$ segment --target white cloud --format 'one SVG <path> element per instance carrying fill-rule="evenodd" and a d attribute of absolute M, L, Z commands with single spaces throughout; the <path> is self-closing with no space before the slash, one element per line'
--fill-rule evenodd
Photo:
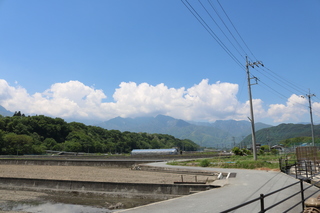
<path fill-rule="evenodd" d="M 103 121 L 118 116 L 124 117 L 153 116 L 160 114 L 166 115 L 186 120 L 214 121 L 219 119 L 223 120 L 228 119 L 243 120 L 247 120 L 250 114 L 249 102 L 242 103 L 237 99 L 238 85 L 225 82 L 217 82 L 209 85 L 209 79 L 205 79 L 189 88 L 169 88 L 163 84 L 159 84 L 154 86 L 147 83 L 137 84 L 133 82 L 122 82 L 113 94 L 114 102 L 105 102 L 106 96 L 102 90 L 87 86 L 78 81 L 71 81 L 63 83 L 56 83 L 44 92 L 31 95 L 23 88 L 19 86 L 11 86 L 4 80 L 0 80 L 0 105 L 11 111 L 20 111 L 26 114 L 42 114 L 55 117 L 83 119 L 94 119 Z M 270 105 L 267 111 L 264 109 L 262 100 L 258 99 L 253 100 L 256 121 L 268 117 L 272 117 L 274 122 L 299 121 L 299 118 L 308 112 L 305 106 L 307 100 L 293 94 L 286 104 L 276 104 Z M 320 103 L 314 103 L 314 108 L 320 110 Z"/>
<path fill-rule="evenodd" d="M 132 117 L 146 115 L 153 115 L 162 114 L 187 120 L 202 120 L 213 121 L 219 119 L 224 119 L 228 118 L 238 119 L 244 116 L 236 109 L 241 105 L 237 100 L 236 95 L 238 91 L 238 85 L 229 83 L 223 83 L 217 82 L 214 84 L 209 84 L 207 79 L 204 79 L 198 84 L 190 88 L 186 89 L 184 87 L 176 89 L 177 88 L 169 88 L 163 84 L 159 84 L 155 86 L 144 83 L 138 85 L 133 82 L 126 83 L 124 82 L 120 84 L 120 88 L 117 89 L 113 97 L 116 102 L 117 114 L 124 117 Z"/>
<path fill-rule="evenodd" d="M 307 104 L 307 100 L 301 97 L 294 94 L 291 96 L 286 103 L 286 105 L 282 104 L 273 104 L 269 106 L 268 113 L 269 116 L 272 117 L 275 122 L 281 122 L 292 121 L 290 122 L 297 121 L 295 122 L 300 121 L 301 117 L 308 112 Z"/>
<path fill-rule="evenodd" d="M 320 116 L 320 103 L 319 102 L 315 102 L 313 103 L 312 104 L 313 112 L 316 116 Z"/>
<path fill-rule="evenodd" d="M 101 90 L 96 90 L 87 86 L 80 82 L 76 81 L 71 81 L 64 83 L 57 83 L 52 85 L 51 88 L 42 93 L 35 93 L 34 95 L 30 96 L 24 88 L 10 86 L 4 81 L 0 81 L 0 93 L 2 96 L 0 104 L 10 111 L 21 111 L 26 114 L 42 114 L 52 116 L 68 118 L 70 117 L 87 118 L 90 116 L 97 118 L 96 112 L 100 107 L 102 99 L 106 98 L 106 97 Z"/>

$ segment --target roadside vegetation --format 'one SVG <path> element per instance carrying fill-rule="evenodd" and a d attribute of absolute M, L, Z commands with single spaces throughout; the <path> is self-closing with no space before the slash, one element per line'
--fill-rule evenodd
<path fill-rule="evenodd" d="M 268 152 L 261 150 L 256 161 L 253 158 L 253 156 L 249 150 L 242 150 L 237 147 L 233 148 L 233 155 L 229 156 L 223 156 L 210 158 L 200 159 L 185 161 L 174 161 L 167 163 L 171 165 L 190 166 L 208 167 L 223 168 L 228 168 L 249 169 L 256 169 L 275 170 L 279 170 L 279 160 L 280 156 L 277 151 Z M 295 158 L 292 155 L 291 158 Z"/>

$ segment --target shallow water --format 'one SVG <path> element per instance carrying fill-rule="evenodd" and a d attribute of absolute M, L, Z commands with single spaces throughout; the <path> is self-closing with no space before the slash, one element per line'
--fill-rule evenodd
<path fill-rule="evenodd" d="M 154 195 L 150 197 L 146 195 L 133 195 L 126 197 L 122 194 L 112 194 L 98 193 L 88 192 L 66 191 L 50 191 L 48 192 L 42 192 L 45 194 L 35 198 L 29 197 L 31 198 L 27 200 L 5 201 L 4 202 L 0 200 L 0 210 L 7 211 L 19 211 L 31 213 L 57 213 L 55 212 L 64 213 L 110 213 L 116 211 L 120 209 L 125 209 L 143 205 L 164 200 L 170 198 L 168 197 L 158 198 Z"/>
<path fill-rule="evenodd" d="M 16 202 L 18 203 L 10 203 L 0 209 L 7 211 L 21 211 L 33 213 L 57 213 L 55 212 L 64 213 L 108 213 L 113 211 L 105 208 L 100 208 L 88 206 L 70 204 L 54 203 L 44 203 L 40 204 L 32 203 L 20 203 Z"/>

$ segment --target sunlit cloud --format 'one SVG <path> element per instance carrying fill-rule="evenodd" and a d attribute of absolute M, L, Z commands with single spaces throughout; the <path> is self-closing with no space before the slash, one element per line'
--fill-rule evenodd
<path fill-rule="evenodd" d="M 175 118 L 187 120 L 202 121 L 229 120 L 227 119 L 242 120 L 247 120 L 250 115 L 250 111 L 249 102 L 240 102 L 237 97 L 238 91 L 238 85 L 226 82 L 217 82 L 210 84 L 208 79 L 203 79 L 200 83 L 196 84 L 189 88 L 169 88 L 165 84 L 151 85 L 147 83 L 136 84 L 135 82 L 122 82 L 113 94 L 113 101 L 108 101 L 107 97 L 102 90 L 88 86 L 78 81 L 71 81 L 63 83 L 55 83 L 48 89 L 43 92 L 38 92 L 32 95 L 28 94 L 27 90 L 18 85 L 14 86 L 10 86 L 5 80 L 0 80 L 0 105 L 13 112 L 20 111 L 26 114 L 40 114 L 67 119 L 71 118 L 80 120 L 87 119 L 105 121 L 118 116 L 125 117 L 155 116 L 159 114 L 171 116 Z M 261 99 L 253 99 L 255 119 L 272 118 L 274 122 L 280 122 L 297 121 L 309 111 L 306 106 L 307 100 L 296 95 L 292 95 L 285 104 L 272 104 L 266 110 Z M 314 103 L 314 109 L 320 113 L 320 103 Z"/>
<path fill-rule="evenodd" d="M 274 122 L 278 122 L 294 121 L 296 122 L 300 120 L 302 116 L 308 112 L 307 105 L 307 100 L 303 98 L 300 96 L 293 94 L 288 100 L 285 104 L 271 104 L 268 110 L 268 115 L 273 118 Z"/>

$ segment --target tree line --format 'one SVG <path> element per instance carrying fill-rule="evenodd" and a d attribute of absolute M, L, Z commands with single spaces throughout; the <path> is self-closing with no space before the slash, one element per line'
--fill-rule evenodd
<path fill-rule="evenodd" d="M 5 155 L 28 154 L 43 154 L 47 150 L 74 152 L 99 153 L 130 153 L 132 149 L 146 149 L 167 148 L 178 147 L 183 150 L 190 151 L 198 150 L 199 146 L 189 139 L 179 139 L 167 134 L 160 134 L 138 133 L 125 131 L 121 132 L 117 130 L 108 130 L 100 127 L 87 125 L 77 122 L 72 122 L 68 123 L 60 118 L 53 118 L 42 115 L 30 116 L 26 116 L 20 112 L 15 112 L 12 117 L 6 117 L 0 116 L 0 154 Z"/>

